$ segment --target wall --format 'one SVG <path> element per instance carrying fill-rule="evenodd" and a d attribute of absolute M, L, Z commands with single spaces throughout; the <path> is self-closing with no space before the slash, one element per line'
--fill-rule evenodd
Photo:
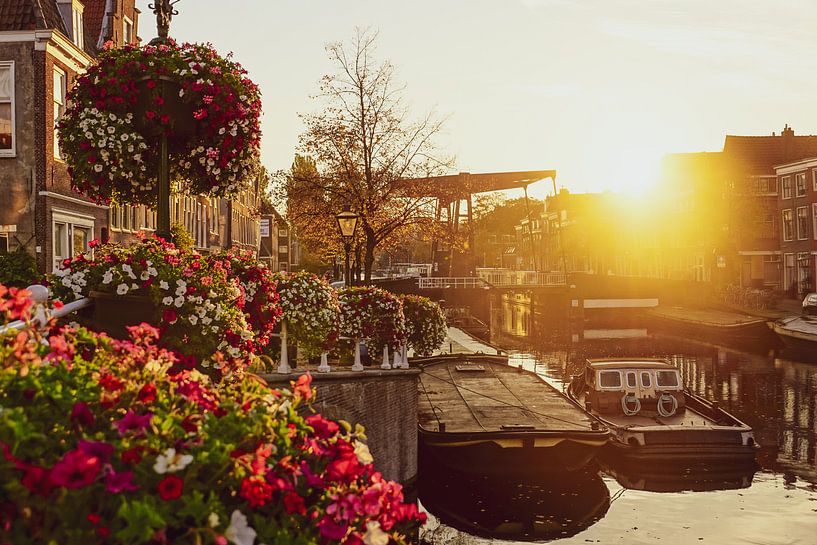
<path fill-rule="evenodd" d="M 375 468 L 387 478 L 407 484 L 417 476 L 417 385 L 419 369 L 397 370 L 386 370 L 372 369 L 361 372 L 335 371 L 325 374 L 313 373 L 313 385 L 318 390 L 314 408 L 328 418 L 345 420 L 353 424 L 359 423 L 365 427 L 369 448 L 374 458 Z M 261 376 L 273 387 L 289 387 L 289 382 L 296 379 L 297 375 L 280 375 L 270 374 Z"/>

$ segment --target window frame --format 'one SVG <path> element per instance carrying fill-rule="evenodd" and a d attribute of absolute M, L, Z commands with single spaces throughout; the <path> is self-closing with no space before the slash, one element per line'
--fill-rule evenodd
<path fill-rule="evenodd" d="M 680 376 L 677 370 L 664 369 L 660 370 L 657 370 L 655 374 L 655 384 L 657 388 L 666 389 L 674 388 L 677 389 L 681 389 L 681 381 Z M 670 375 L 675 379 L 675 384 L 663 384 L 660 379 L 662 375 Z"/>
<path fill-rule="evenodd" d="M 134 43 L 134 31 L 133 33 L 134 26 L 133 22 L 128 16 L 123 16 L 123 35 L 122 33 L 123 40 L 123 44 L 126 45 Z M 127 38 L 128 34 L 130 34 L 130 39 Z M 127 31 L 128 27 L 130 28 L 130 32 Z"/>
<path fill-rule="evenodd" d="M 793 198 L 792 184 L 792 180 L 790 175 L 781 177 L 781 199 L 789 199 Z"/>
<path fill-rule="evenodd" d="M 653 388 L 653 384 L 654 382 L 653 377 L 653 373 L 648 370 L 641 370 L 638 375 L 639 379 L 639 383 L 642 388 L 647 389 Z M 648 378 L 647 383 L 643 380 L 645 376 Z"/>
<path fill-rule="evenodd" d="M 607 369 L 605 370 L 599 370 L 597 380 L 597 389 L 606 390 L 614 390 L 619 391 L 623 388 L 624 382 L 621 370 L 613 370 Z M 604 386 L 602 383 L 602 376 L 605 374 L 614 374 L 618 376 L 618 386 Z"/>
<path fill-rule="evenodd" d="M 808 240 L 808 206 L 801 206 L 796 208 L 796 219 L 797 240 Z M 801 233 L 801 215 L 800 213 L 801 209 L 804 213 L 802 217 L 804 220 L 803 225 L 805 229 L 806 233 Z"/>
<path fill-rule="evenodd" d="M 63 259 L 74 256 L 73 240 L 73 229 L 77 227 L 91 231 L 87 240 L 88 243 L 94 239 L 95 225 L 95 221 L 93 217 L 79 214 L 65 210 L 57 209 L 52 209 L 51 220 L 51 250 L 52 272 L 57 270 L 57 268 L 61 263 L 61 259 L 58 263 L 55 245 L 57 241 L 55 230 L 57 224 L 65 225 L 65 238 L 61 241 L 65 243 L 66 256 L 59 256 Z M 89 247 L 83 250 L 91 256 L 93 255 L 93 250 Z"/>
<path fill-rule="evenodd" d="M 811 170 L 812 174 L 812 178 L 813 184 L 812 186 L 814 191 L 817 192 L 817 168 L 812 168 Z"/>
<path fill-rule="evenodd" d="M 11 82 L 9 100 L 0 99 L 0 104 L 10 104 L 11 140 L 11 146 L 7 149 L 0 149 L 0 157 L 16 157 L 16 92 L 15 61 L 11 60 L 7 61 L 0 61 L 0 69 L 8 68 Z"/>
<path fill-rule="evenodd" d="M 83 9 L 77 4 L 72 4 L 72 41 L 80 50 L 84 50 Z"/>
<path fill-rule="evenodd" d="M 53 115 L 52 119 L 53 123 L 53 154 L 54 158 L 62 161 L 63 158 L 61 153 L 57 129 L 58 122 L 64 114 L 67 107 L 67 98 L 68 76 L 67 71 L 55 64 L 52 71 L 52 97 Z M 61 76 L 61 81 L 60 96 L 61 102 L 57 102 L 57 90 L 56 88 L 57 76 Z M 59 114 L 57 113 L 58 105 L 60 110 Z"/>
<path fill-rule="evenodd" d="M 793 214 L 792 209 L 783 209 L 782 212 L 782 220 L 781 224 L 782 236 L 784 241 L 794 241 L 794 225 Z M 788 236 L 787 238 L 786 228 L 788 224 L 789 230 Z M 786 217 L 788 214 L 788 222 Z"/>
<path fill-rule="evenodd" d="M 801 197 L 806 196 L 807 192 L 806 172 L 795 173 L 795 193 L 796 197 Z M 800 192 L 802 188 L 802 193 Z"/>

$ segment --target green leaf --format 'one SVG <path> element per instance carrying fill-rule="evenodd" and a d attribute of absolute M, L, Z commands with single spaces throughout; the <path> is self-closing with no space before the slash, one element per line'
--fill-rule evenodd
<path fill-rule="evenodd" d="M 155 501 L 151 496 L 140 501 L 124 501 L 117 512 L 118 517 L 127 521 L 127 526 L 115 533 L 116 535 L 123 543 L 138 543 L 145 542 L 151 539 L 155 531 L 165 526 L 165 522 L 161 515 L 156 511 L 155 505 Z"/>

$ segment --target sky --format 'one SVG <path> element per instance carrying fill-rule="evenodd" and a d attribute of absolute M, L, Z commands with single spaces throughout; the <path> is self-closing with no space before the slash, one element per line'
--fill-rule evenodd
<path fill-rule="evenodd" d="M 575 192 L 606 190 L 639 193 L 655 184 L 661 158 L 665 153 L 721 150 L 725 134 L 766 135 L 791 125 L 797 134 L 817 134 L 817 3 L 812 0 L 463 0 L 181 0 L 169 34 L 180 41 L 211 42 L 221 54 L 231 51 L 262 90 L 262 162 L 273 171 L 290 167 L 303 126 L 297 114 L 321 110 L 321 103 L 313 98 L 321 76 L 334 71 L 324 49 L 329 42 L 350 42 L 358 27 L 379 31 L 377 56 L 396 65 L 398 79 L 406 85 L 403 97 L 418 117 L 431 110 L 448 120 L 437 142 L 443 151 L 456 157 L 456 171 L 479 172 L 556 169 L 558 185 Z M 155 18 L 144 0 L 136 0 L 141 14 L 139 35 L 145 42 L 155 36 Z M 551 186 L 549 181 L 532 187 L 532 195 L 541 197 Z"/>

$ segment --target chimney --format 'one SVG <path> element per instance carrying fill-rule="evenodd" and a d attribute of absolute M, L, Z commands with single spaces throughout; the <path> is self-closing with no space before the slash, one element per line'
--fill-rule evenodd
<path fill-rule="evenodd" d="M 784 128 L 781 132 L 782 144 L 783 159 L 787 161 L 795 159 L 794 154 L 794 133 L 793 129 L 786 124 Z"/>
<path fill-rule="evenodd" d="M 786 137 L 792 137 L 794 136 L 794 132 L 792 128 L 791 128 L 786 124 L 784 128 L 781 132 L 781 136 L 785 138 Z"/>

